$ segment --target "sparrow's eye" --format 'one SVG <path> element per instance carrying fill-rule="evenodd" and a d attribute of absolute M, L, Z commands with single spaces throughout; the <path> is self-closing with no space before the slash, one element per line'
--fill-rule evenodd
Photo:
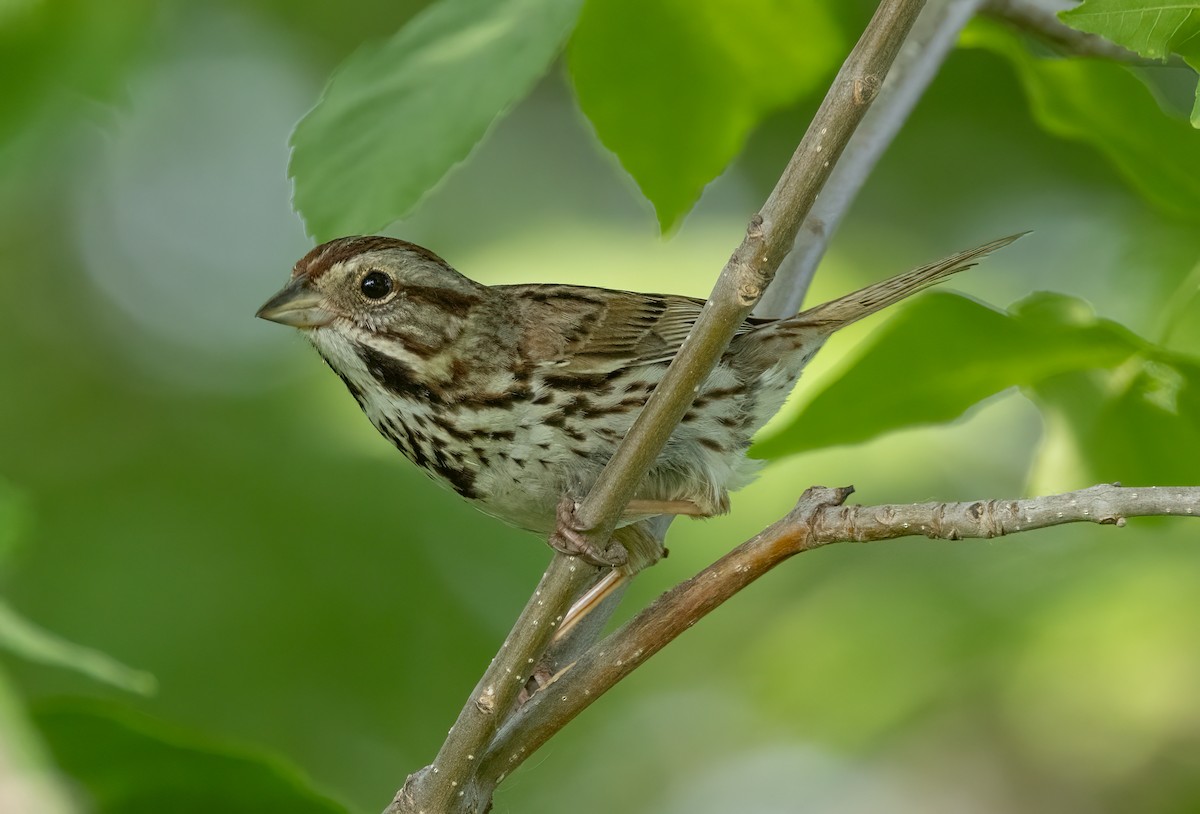
<path fill-rule="evenodd" d="M 380 299 L 386 296 L 392 291 L 393 285 L 391 278 L 387 274 L 374 269 L 364 276 L 360 284 L 360 288 L 364 296 L 370 299 Z"/>

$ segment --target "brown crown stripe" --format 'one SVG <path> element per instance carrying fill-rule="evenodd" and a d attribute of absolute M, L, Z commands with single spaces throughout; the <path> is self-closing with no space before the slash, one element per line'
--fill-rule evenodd
<path fill-rule="evenodd" d="M 315 247 L 296 263 L 292 273 L 293 278 L 304 276 L 314 280 L 324 274 L 335 265 L 346 261 L 364 253 L 388 249 L 403 249 L 439 264 L 448 266 L 445 260 L 430 250 L 407 241 L 384 236 L 351 236 L 336 239 Z"/>

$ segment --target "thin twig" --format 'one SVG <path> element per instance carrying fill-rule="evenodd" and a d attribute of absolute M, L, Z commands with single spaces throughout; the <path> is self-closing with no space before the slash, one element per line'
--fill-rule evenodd
<path fill-rule="evenodd" d="M 809 548 L 837 542 L 867 542 L 916 535 L 937 539 L 992 538 L 1075 522 L 1092 522 L 1104 525 L 1124 526 L 1127 517 L 1180 515 L 1200 518 L 1200 487 L 1123 487 L 1118 484 L 1101 484 L 1083 490 L 1035 498 L 1012 500 L 987 500 L 950 503 L 898 504 L 873 506 L 827 507 L 816 516 L 810 533 Z"/>
<path fill-rule="evenodd" d="M 622 627 L 579 658 L 573 666 L 536 695 L 504 725 L 481 764 L 480 774 L 502 780 L 587 706 L 708 613 L 781 562 L 796 554 L 837 542 L 866 542 L 920 535 L 938 539 L 991 538 L 1079 521 L 1122 526 L 1128 516 L 1200 516 L 1200 487 L 1163 487 L 1129 488 L 1105 484 L 1074 492 L 1030 499 L 846 507 L 842 505 L 854 488 L 811 487 L 787 516 L 726 555 L 701 573 L 666 593 Z"/>
<path fill-rule="evenodd" d="M 1146 58 L 1101 36 L 1077 30 L 1062 22 L 1057 16 L 1057 12 L 1075 6 L 1076 2 L 1057 0 L 989 0 L 981 11 L 1038 37 L 1054 49 L 1066 55 L 1099 58 L 1138 66 L 1155 67 L 1187 67 L 1179 57 L 1173 55 L 1166 60 Z"/>
<path fill-rule="evenodd" d="M 931 0 L 919 16 L 888 74 L 878 98 L 849 142 L 801 227 L 792 250 L 755 311 L 757 316 L 781 318 L 798 313 L 820 260 L 858 193 L 955 45 L 959 32 L 987 0 Z"/>

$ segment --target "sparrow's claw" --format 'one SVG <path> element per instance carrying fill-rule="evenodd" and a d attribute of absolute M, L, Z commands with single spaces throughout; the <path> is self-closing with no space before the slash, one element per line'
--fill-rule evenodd
<path fill-rule="evenodd" d="M 615 540 L 610 540 L 607 548 L 602 549 L 588 540 L 576 515 L 577 503 L 565 496 L 556 509 L 556 528 L 548 539 L 549 545 L 555 550 L 566 555 L 577 556 L 590 564 L 598 566 L 616 567 L 622 565 L 627 561 L 628 555 L 624 547 Z"/>

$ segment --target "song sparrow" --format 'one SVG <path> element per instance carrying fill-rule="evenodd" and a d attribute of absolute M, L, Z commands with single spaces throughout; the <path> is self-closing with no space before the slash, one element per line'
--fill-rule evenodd
<path fill-rule="evenodd" d="M 703 300 L 674 295 L 650 294 L 568 285 L 482 285 L 462 276 L 429 249 L 386 236 L 343 237 L 314 248 L 294 266 L 289 284 L 259 310 L 259 317 L 302 329 L 379 431 L 426 473 L 485 512 L 518 527 L 545 534 L 555 529 L 564 495 L 576 499 L 585 495 L 660 379 L 702 309 Z M 727 493 L 750 482 L 760 463 L 745 456 L 753 434 L 781 407 L 805 365 L 833 332 L 963 269 L 1018 237 L 1013 235 L 955 255 L 782 320 L 747 318 L 639 488 L 622 521 L 625 525 L 660 514 L 712 515 L 728 510 Z M 608 553 L 578 546 L 569 533 L 559 544 L 594 561 L 621 565 L 632 572 L 658 558 L 658 544 L 630 534 Z"/>

